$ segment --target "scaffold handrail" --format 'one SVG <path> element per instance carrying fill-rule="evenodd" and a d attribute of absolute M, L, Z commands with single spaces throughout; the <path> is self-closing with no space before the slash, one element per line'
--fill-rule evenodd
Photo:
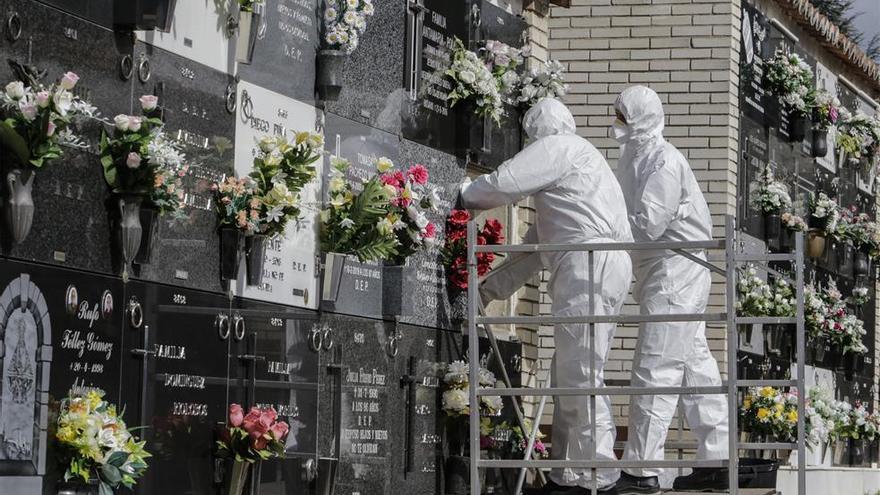
<path fill-rule="evenodd" d="M 559 252 L 582 252 L 587 251 L 591 252 L 608 251 L 648 251 L 682 249 L 687 250 L 717 250 L 724 249 L 724 240 L 712 240 L 706 241 L 672 242 L 668 241 L 638 242 L 609 242 L 560 244 L 503 244 L 481 245 L 475 246 L 474 253 L 510 253 Z"/>
<path fill-rule="evenodd" d="M 799 459 L 805 459 L 805 393 L 798 393 L 797 402 L 798 417 L 796 442 L 756 443 L 740 442 L 738 432 L 738 393 L 742 387 L 763 386 L 795 387 L 803 392 L 805 388 L 804 260 L 804 236 L 802 232 L 795 233 L 795 250 L 790 254 L 755 254 L 738 252 L 733 216 L 727 215 L 724 238 L 697 242 L 674 242 L 554 244 L 478 245 L 476 221 L 472 218 L 467 225 L 468 306 L 467 325 L 469 374 L 468 393 L 470 404 L 476 404 L 481 396 L 519 396 L 526 395 L 543 396 L 586 395 L 589 400 L 589 411 L 595 412 L 597 395 L 684 395 L 690 393 L 727 395 L 729 427 L 728 460 L 596 460 L 596 442 L 591 442 L 589 459 L 565 460 L 503 459 L 480 459 L 480 415 L 471 415 L 469 423 L 471 495 L 481 495 L 479 468 L 575 468 L 590 469 L 593 485 L 590 492 L 597 494 L 597 468 L 658 467 L 674 468 L 729 467 L 729 494 L 738 494 L 739 450 L 785 449 L 797 450 Z M 727 354 L 727 381 L 718 386 L 702 387 L 644 387 L 620 386 L 584 388 L 559 388 L 555 387 L 482 389 L 478 388 L 479 376 L 478 325 L 503 324 L 584 324 L 588 326 L 587 339 L 588 381 L 596 378 L 596 361 L 590 349 L 594 348 L 594 324 L 606 323 L 679 322 L 683 321 L 726 322 Z M 724 265 L 726 312 L 720 313 L 656 315 L 635 314 L 613 315 L 595 315 L 594 256 L 597 251 L 630 251 L 663 250 L 675 252 L 716 272 L 723 269 L 707 265 L 710 260 Z M 587 276 L 588 315 L 568 316 L 517 316 L 501 317 L 479 316 L 477 309 L 480 300 L 476 253 L 508 253 L 573 252 L 587 252 Z M 738 324 L 795 324 L 796 348 L 796 377 L 791 380 L 737 380 L 737 328 Z M 737 267 L 744 262 L 776 262 L 792 262 L 794 274 L 783 277 L 793 282 L 797 301 L 796 316 L 791 318 L 761 317 L 738 317 L 735 313 Z M 685 251 L 724 249 L 724 260 L 710 255 L 698 260 Z M 805 462 L 799 462 L 797 467 L 798 495 L 805 495 L 806 479 Z M 762 269 L 776 276 L 782 276 L 768 264 Z M 591 438 L 596 438 L 596 421 L 590 423 Z"/>

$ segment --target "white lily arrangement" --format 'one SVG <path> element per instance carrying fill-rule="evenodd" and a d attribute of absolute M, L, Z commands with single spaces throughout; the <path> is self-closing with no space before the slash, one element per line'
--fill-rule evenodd
<path fill-rule="evenodd" d="M 323 42 L 328 49 L 334 49 L 343 51 L 348 54 L 353 53 L 359 45 L 360 38 L 367 26 L 367 18 L 372 16 L 376 12 L 372 0 L 325 0 L 325 8 L 323 16 Z"/>

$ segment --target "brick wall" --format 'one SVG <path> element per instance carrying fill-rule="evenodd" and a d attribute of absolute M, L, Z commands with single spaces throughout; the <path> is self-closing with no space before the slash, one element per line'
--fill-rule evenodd
<path fill-rule="evenodd" d="M 723 236 L 725 215 L 736 212 L 736 169 L 738 140 L 738 65 L 740 0 L 573 0 L 571 8 L 552 8 L 550 22 L 549 56 L 567 65 L 570 92 L 565 101 L 575 116 L 579 134 L 588 139 L 605 154 L 614 169 L 619 154 L 618 145 L 610 136 L 609 129 L 614 119 L 613 104 L 618 94 L 628 86 L 639 84 L 653 88 L 660 96 L 667 114 L 665 136 L 688 158 L 711 209 L 716 236 Z M 608 380 L 629 380 L 637 333 L 635 327 L 619 327 L 606 372 Z M 710 347 L 724 370 L 726 344 L 723 327 L 708 328 Z M 724 311 L 724 281 L 718 277 L 713 285 L 709 311 Z M 622 396 L 613 398 L 614 414 L 620 426 L 626 426 L 627 400 Z M 624 311 L 637 311 L 630 306 Z"/>

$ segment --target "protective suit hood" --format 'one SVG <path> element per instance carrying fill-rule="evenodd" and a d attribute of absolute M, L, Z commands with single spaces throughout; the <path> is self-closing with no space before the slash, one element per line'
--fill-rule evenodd
<path fill-rule="evenodd" d="M 572 114 L 564 104 L 554 98 L 543 98 L 527 111 L 523 120 L 523 128 L 530 139 L 534 140 L 553 135 L 574 135 L 576 131 L 576 125 Z"/>
<path fill-rule="evenodd" d="M 618 97 L 615 103 L 615 109 L 625 117 L 629 132 L 625 144 L 635 143 L 639 148 L 662 137 L 664 126 L 664 114 L 661 100 L 653 90 L 644 86 L 633 86 L 624 90 Z"/>

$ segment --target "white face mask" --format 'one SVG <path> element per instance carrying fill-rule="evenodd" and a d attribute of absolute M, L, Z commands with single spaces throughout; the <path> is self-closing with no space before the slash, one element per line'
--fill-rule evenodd
<path fill-rule="evenodd" d="M 629 139 L 630 131 L 627 125 L 617 119 L 612 125 L 612 133 L 615 140 L 622 144 L 626 143 Z"/>

